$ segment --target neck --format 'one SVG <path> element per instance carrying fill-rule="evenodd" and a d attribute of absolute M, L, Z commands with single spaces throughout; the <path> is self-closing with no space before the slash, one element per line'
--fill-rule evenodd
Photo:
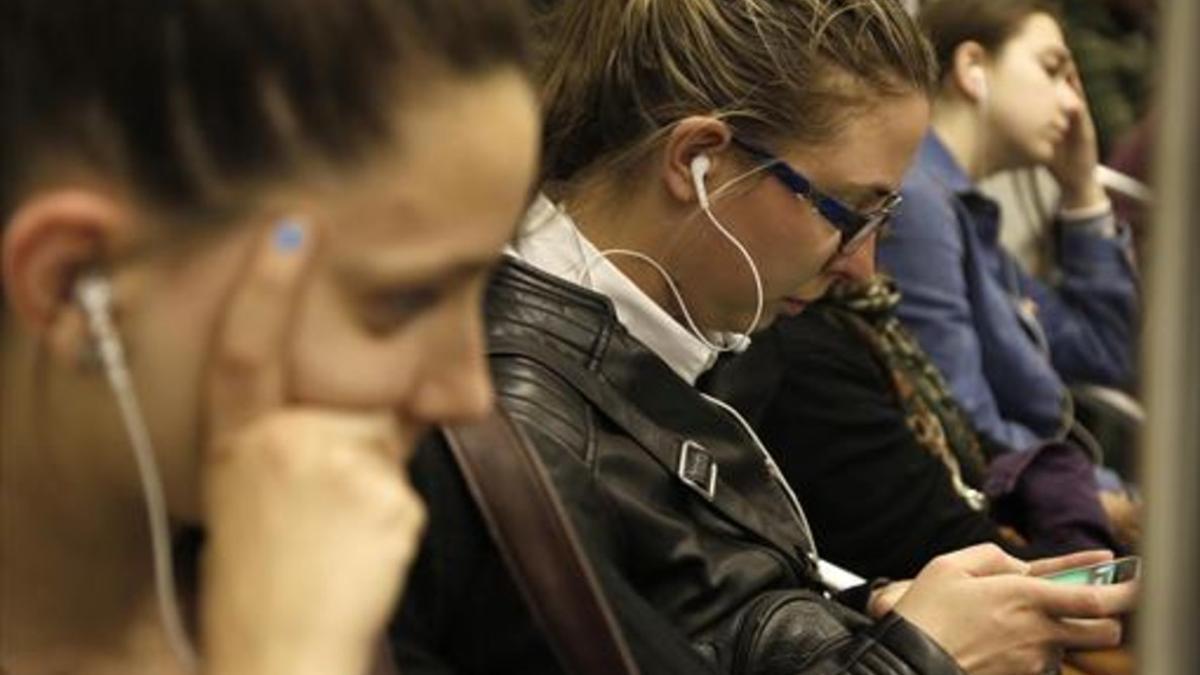
<path fill-rule="evenodd" d="M 92 669 L 82 662 L 112 661 L 114 651 L 153 651 L 162 638 L 155 625 L 153 576 L 148 529 L 135 484 L 132 491 L 103 466 L 107 458 L 129 457 L 127 449 L 97 447 L 89 438 L 105 438 L 99 427 L 87 424 L 86 406 L 74 406 L 55 385 L 60 380 L 36 343 L 5 334 L 2 365 L 3 389 L 0 393 L 0 623 L 4 628 L 0 662 L 17 672 L 27 667 L 42 673 L 51 662 L 73 672 Z M 121 466 L 124 475 L 133 469 Z"/>
<path fill-rule="evenodd" d="M 996 153 L 990 150 L 987 142 L 988 138 L 983 118 L 983 112 L 978 107 L 958 101 L 938 102 L 934 107 L 931 124 L 933 129 L 954 158 L 967 174 L 973 182 L 979 182 L 999 169 L 994 164 Z"/>
<path fill-rule="evenodd" d="M 679 245 L 688 228 L 662 226 L 678 216 L 666 213 L 653 197 L 643 194 L 611 194 L 615 191 L 602 187 L 576 191 L 566 200 L 568 212 L 584 236 L 600 251 L 623 250 L 636 251 L 656 261 L 671 275 L 674 266 L 673 257 L 680 249 Z M 608 259 L 645 294 L 674 318 L 682 320 L 678 304 L 667 283 L 655 268 L 643 260 L 628 256 L 612 256 Z"/>

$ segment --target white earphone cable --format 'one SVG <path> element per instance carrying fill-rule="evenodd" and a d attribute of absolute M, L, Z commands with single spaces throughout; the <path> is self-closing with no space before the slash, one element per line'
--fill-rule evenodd
<path fill-rule="evenodd" d="M 198 657 L 187 635 L 178 601 L 172 561 L 170 535 L 163 486 L 154 456 L 150 437 L 126 362 L 122 345 L 111 315 L 111 288 L 105 279 L 92 275 L 80 279 L 76 288 L 77 297 L 85 312 L 87 320 L 130 441 L 141 481 L 150 528 L 156 588 L 160 613 L 167 639 L 177 658 L 188 672 L 198 673 Z"/>
<path fill-rule="evenodd" d="M 590 274 L 590 270 L 601 261 L 611 257 L 629 257 L 637 259 L 650 265 L 664 280 L 678 305 L 689 330 L 698 340 L 708 348 L 716 352 L 732 351 L 734 347 L 717 345 L 707 338 L 695 322 L 682 296 L 676 283 L 661 264 L 648 255 L 637 251 L 626 249 L 610 249 L 598 252 L 585 268 L 580 280 L 586 275 Z"/>

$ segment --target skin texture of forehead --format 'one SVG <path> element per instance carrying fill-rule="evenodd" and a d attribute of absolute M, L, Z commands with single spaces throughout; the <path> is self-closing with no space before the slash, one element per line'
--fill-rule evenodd
<path fill-rule="evenodd" d="M 928 123 L 930 102 L 915 92 L 907 96 L 886 98 L 852 117 L 835 138 L 819 145 L 795 145 L 788 156 L 794 157 L 820 188 L 844 198 L 871 198 L 897 190 L 907 166 L 907 141 L 913 138 L 919 139 Z"/>
<path fill-rule="evenodd" d="M 1050 54 L 1070 56 L 1066 47 L 1063 33 L 1059 24 L 1052 16 L 1042 13 L 1037 13 L 1028 17 L 1017 32 L 1003 45 L 998 55 L 998 60 L 1002 61 L 1015 50 L 1022 49 L 1032 51 L 1035 56 L 1040 57 Z"/>

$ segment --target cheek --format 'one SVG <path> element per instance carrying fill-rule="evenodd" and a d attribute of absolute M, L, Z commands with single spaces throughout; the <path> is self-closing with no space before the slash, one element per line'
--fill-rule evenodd
<path fill-rule="evenodd" d="M 1045 130 L 1045 126 L 1052 123 L 1057 113 L 1057 108 L 1054 85 L 1040 71 L 1025 73 L 1006 82 L 998 102 L 1001 104 L 1006 127 L 1019 138 L 1027 138 L 1038 132 Z"/>
<path fill-rule="evenodd" d="M 820 276 L 826 262 L 836 249 L 839 239 L 838 234 L 817 215 L 808 210 L 806 204 L 796 204 L 789 217 L 777 218 L 763 229 L 763 234 L 756 238 L 754 248 L 768 296 L 776 298 L 794 293 L 798 287 Z"/>
<path fill-rule="evenodd" d="M 366 330 L 332 288 L 315 279 L 299 307 L 290 352 L 290 397 L 299 404 L 367 410 L 398 407 L 412 388 L 414 358 L 411 332 L 404 330 L 385 336 L 375 335 Z"/>

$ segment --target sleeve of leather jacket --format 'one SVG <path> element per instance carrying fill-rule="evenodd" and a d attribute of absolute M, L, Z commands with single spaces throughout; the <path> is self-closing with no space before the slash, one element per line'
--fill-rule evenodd
<path fill-rule="evenodd" d="M 848 610 L 840 610 L 820 596 L 809 592 L 779 592 L 760 599 L 743 622 L 738 640 L 733 672 L 748 675 L 957 675 L 963 672 L 951 657 L 930 638 L 897 614 L 890 613 L 876 622 Z"/>

